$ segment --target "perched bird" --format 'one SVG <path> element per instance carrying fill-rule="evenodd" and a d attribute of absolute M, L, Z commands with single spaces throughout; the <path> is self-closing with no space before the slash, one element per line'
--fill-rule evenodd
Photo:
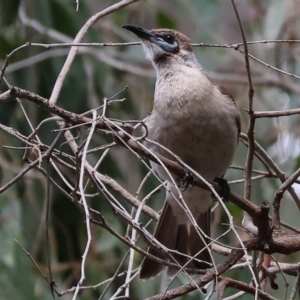
<path fill-rule="evenodd" d="M 156 72 L 156 81 L 153 110 L 146 120 L 148 138 L 164 146 L 173 152 L 208 181 L 212 182 L 217 178 L 222 178 L 233 159 L 238 140 L 240 129 L 240 121 L 239 112 L 232 97 L 226 94 L 224 89 L 214 85 L 205 74 L 194 54 L 189 39 L 178 31 L 167 29 L 155 29 L 150 31 L 133 25 L 125 25 L 124 28 L 132 32 L 140 38 L 146 56 L 152 63 Z M 189 185 L 182 193 L 183 199 L 197 223 L 205 235 L 197 232 L 186 212 L 178 202 L 179 194 L 178 190 L 163 168 L 157 164 L 151 163 L 153 168 L 163 180 L 168 180 L 166 199 L 154 235 L 156 239 L 166 247 L 177 252 L 170 252 L 178 263 L 193 268 L 203 269 L 211 267 L 212 258 L 207 245 L 210 241 L 210 219 L 211 195 L 210 191 Z M 164 265 L 158 263 L 146 257 L 143 262 L 140 272 L 140 279 L 146 279 L 154 277 L 164 269 Z M 172 160 L 172 155 L 155 144 L 147 143 L 147 147 L 152 151 Z M 148 252 L 160 258 L 172 261 L 168 255 L 149 247 Z M 179 269 L 174 267 L 168 267 L 168 276 L 174 276 Z M 179 185 L 181 178 L 173 175 L 175 184 Z"/>

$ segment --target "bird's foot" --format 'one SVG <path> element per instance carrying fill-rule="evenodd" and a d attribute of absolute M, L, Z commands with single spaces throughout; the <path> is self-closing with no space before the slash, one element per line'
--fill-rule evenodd
<path fill-rule="evenodd" d="M 193 187 L 194 180 L 194 176 L 191 172 L 187 171 L 186 172 L 183 178 L 179 179 L 179 182 L 178 186 L 181 192 L 183 192 L 187 189 L 189 185 L 192 185 Z"/>
<path fill-rule="evenodd" d="M 226 179 L 222 178 L 215 178 L 214 181 L 215 182 L 221 187 L 221 196 L 224 202 L 227 202 L 229 198 L 230 192 L 230 188 Z M 217 201 L 217 199 L 213 193 L 212 192 L 212 197 L 213 201 Z"/>

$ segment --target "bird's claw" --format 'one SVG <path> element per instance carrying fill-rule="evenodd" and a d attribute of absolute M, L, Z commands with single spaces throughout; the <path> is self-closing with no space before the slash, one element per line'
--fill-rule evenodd
<path fill-rule="evenodd" d="M 222 178 L 215 178 L 214 181 L 215 182 L 221 187 L 221 196 L 224 202 L 227 202 L 229 199 L 230 192 L 230 188 L 226 179 Z M 212 192 L 212 197 L 213 201 L 217 201 L 217 199 L 213 193 Z"/>
<path fill-rule="evenodd" d="M 181 192 L 183 192 L 187 189 L 189 185 L 193 185 L 194 181 L 194 177 L 192 173 L 188 171 L 187 171 L 184 176 L 183 178 L 179 179 L 179 184 L 178 186 Z"/>

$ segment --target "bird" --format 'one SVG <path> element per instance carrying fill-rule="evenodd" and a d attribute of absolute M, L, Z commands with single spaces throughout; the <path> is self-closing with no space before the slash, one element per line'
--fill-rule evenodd
<path fill-rule="evenodd" d="M 135 25 L 124 25 L 123 27 L 136 35 L 140 40 L 147 59 L 151 61 L 156 73 L 156 81 L 154 95 L 153 109 L 145 121 L 148 140 L 145 144 L 150 151 L 170 159 L 174 159 L 171 153 L 163 148 L 168 149 L 209 182 L 222 178 L 233 160 L 236 147 L 238 143 L 240 130 L 240 115 L 235 101 L 225 88 L 213 84 L 204 72 L 193 51 L 189 38 L 179 31 L 168 29 L 158 29 L 148 30 Z M 210 218 L 212 199 L 210 191 L 189 184 L 181 193 L 183 201 L 190 211 L 201 231 L 197 230 L 193 224 L 192 218 L 188 215 L 179 200 L 182 178 L 168 172 L 159 164 L 151 162 L 152 169 L 158 174 L 161 179 L 167 181 L 166 198 L 154 234 L 155 238 L 163 245 L 171 251 L 170 256 L 154 247 L 149 247 L 148 253 L 170 262 L 175 262 L 192 269 L 206 269 L 212 267 L 212 256 L 209 248 L 210 238 Z M 164 270 L 165 265 L 153 260 L 149 257 L 144 257 L 140 271 L 139 278 L 143 280 L 154 278 Z M 167 274 L 172 278 L 176 275 L 179 269 L 169 265 Z"/>

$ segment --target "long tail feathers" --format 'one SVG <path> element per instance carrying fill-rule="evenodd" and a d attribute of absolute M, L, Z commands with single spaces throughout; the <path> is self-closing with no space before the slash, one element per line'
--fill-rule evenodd
<path fill-rule="evenodd" d="M 155 238 L 166 247 L 170 249 L 174 249 L 175 247 L 177 231 L 177 227 L 178 227 L 176 219 L 172 212 L 171 206 L 165 201 L 154 235 Z M 164 265 L 154 261 L 147 257 L 145 257 L 140 272 L 139 276 L 141 280 L 148 279 L 154 277 L 158 274 L 164 269 Z M 154 249 L 149 247 L 148 253 L 158 257 L 162 259 L 166 259 L 164 255 Z"/>
<path fill-rule="evenodd" d="M 196 232 L 195 227 L 191 226 L 189 235 L 189 239 L 188 243 L 190 246 L 189 251 L 191 256 L 195 256 L 196 259 L 203 261 L 204 262 L 197 262 L 195 259 L 194 263 L 196 267 L 197 268 L 201 269 L 205 269 L 210 267 L 211 260 L 211 256 L 209 252 L 209 247 L 207 246 L 210 242 L 210 240 L 202 236 L 202 238 L 200 237 L 198 232 Z M 200 227 L 205 234 L 209 237 L 211 236 L 210 231 L 210 215 L 211 213 L 209 208 L 206 212 L 200 215 L 197 221 L 198 227 Z M 199 255 L 195 255 L 200 251 L 202 252 L 198 254 Z"/>
<path fill-rule="evenodd" d="M 195 256 L 196 260 L 200 260 L 203 262 L 198 262 L 195 260 L 187 265 L 189 266 L 187 267 L 203 269 L 208 268 L 211 261 L 209 251 L 205 245 L 209 242 L 206 238 L 201 238 L 193 226 L 185 225 L 186 224 L 180 225 L 178 224 L 175 216 L 173 215 L 171 206 L 166 201 L 165 203 L 154 234 L 155 238 L 166 247 L 190 256 Z M 145 256 L 140 272 L 140 279 L 144 280 L 155 277 L 157 275 L 164 269 L 164 265 L 156 262 Z M 210 208 L 208 211 L 200 215 L 197 221 L 198 226 L 204 231 L 207 236 L 210 236 Z M 173 254 L 174 257 L 180 265 L 184 265 L 189 259 L 185 256 L 177 254 Z M 149 248 L 147 252 L 162 259 L 168 259 L 167 256 L 152 248 Z M 170 268 L 168 270 L 168 274 L 171 278 L 178 272 L 178 268 Z M 200 254 L 196 255 L 200 250 Z"/>

